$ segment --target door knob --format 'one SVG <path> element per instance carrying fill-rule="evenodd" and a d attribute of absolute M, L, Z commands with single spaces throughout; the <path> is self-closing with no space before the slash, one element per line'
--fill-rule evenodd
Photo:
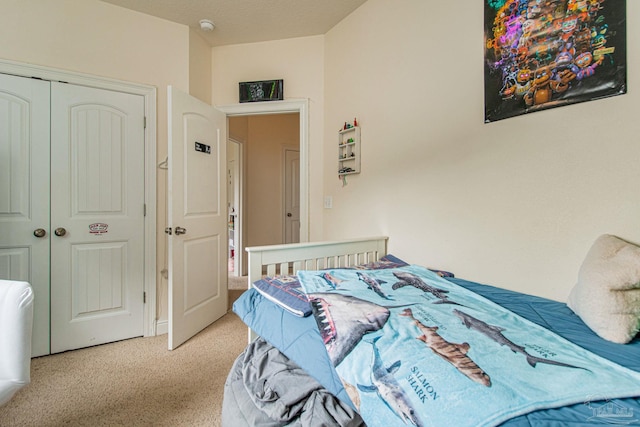
<path fill-rule="evenodd" d="M 186 234 L 186 229 L 182 227 L 175 227 L 175 231 L 174 229 L 175 235 L 179 235 Z"/>
<path fill-rule="evenodd" d="M 66 229 L 61 227 L 57 228 L 56 228 L 54 232 L 55 235 L 61 237 L 65 235 L 66 235 Z"/>
<path fill-rule="evenodd" d="M 46 235 L 46 231 L 44 229 L 40 228 L 39 228 L 35 230 L 34 231 L 33 233 L 35 237 L 41 238 L 45 236 Z"/>
<path fill-rule="evenodd" d="M 292 217 L 292 213 L 287 213 L 287 215 L 286 213 L 287 217 Z"/>

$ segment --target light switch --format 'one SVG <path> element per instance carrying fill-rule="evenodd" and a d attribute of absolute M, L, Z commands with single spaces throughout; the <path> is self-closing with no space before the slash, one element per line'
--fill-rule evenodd
<path fill-rule="evenodd" d="M 324 199 L 324 208 L 327 209 L 331 209 L 332 207 L 332 196 L 325 196 Z"/>

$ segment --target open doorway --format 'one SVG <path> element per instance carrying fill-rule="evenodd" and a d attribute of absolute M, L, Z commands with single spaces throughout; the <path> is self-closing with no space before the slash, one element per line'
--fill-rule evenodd
<path fill-rule="evenodd" d="M 228 117 L 229 140 L 228 145 L 228 183 L 229 219 L 229 273 L 231 277 L 246 275 L 246 263 L 243 259 L 244 247 L 300 242 L 300 202 L 301 196 L 300 183 L 300 115 L 297 111 L 273 114 L 247 115 Z M 285 238 L 287 228 L 296 228 L 293 240 Z M 285 152 L 298 154 L 296 161 L 291 162 L 291 156 L 284 156 Z"/>
<path fill-rule="evenodd" d="M 229 119 L 236 117 L 247 115 L 253 115 L 287 113 L 298 113 L 299 117 L 299 138 L 300 160 L 300 242 L 307 242 L 309 238 L 309 149 L 309 99 L 287 99 L 289 100 L 266 102 L 255 102 L 236 104 L 220 105 L 216 105 L 216 108 L 225 113 Z"/>
<path fill-rule="evenodd" d="M 299 176 L 300 190 L 300 223 L 299 228 L 300 234 L 299 241 L 304 242 L 309 241 L 309 170 L 309 99 L 290 99 L 282 101 L 244 103 L 240 104 L 217 105 L 216 108 L 225 113 L 228 119 L 248 115 L 272 114 L 285 113 L 299 113 L 299 138 L 300 160 Z M 247 245 L 245 237 L 241 236 L 235 248 L 235 261 L 241 264 L 241 274 L 245 275 L 247 264 L 244 249 Z M 242 218 L 238 218 L 239 224 L 243 224 Z M 242 250 L 238 245 L 242 244 Z"/>

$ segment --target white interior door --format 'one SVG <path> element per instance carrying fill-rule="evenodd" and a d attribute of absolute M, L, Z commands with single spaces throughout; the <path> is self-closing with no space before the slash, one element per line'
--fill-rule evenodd
<path fill-rule="evenodd" d="M 54 170 L 51 176 L 51 347 L 52 353 L 143 335 L 144 243 L 144 101 L 142 96 L 53 82 L 51 89 L 51 163 Z"/>
<path fill-rule="evenodd" d="M 228 247 L 226 185 L 226 115 L 199 100 L 169 86 L 168 91 L 169 140 L 168 149 L 169 178 L 168 187 L 168 224 L 172 233 L 169 237 L 169 308 L 168 349 L 174 349 L 226 313 L 228 301 L 227 282 L 227 253 Z"/>
<path fill-rule="evenodd" d="M 49 82 L 0 74 L 0 279 L 27 281 L 32 285 L 35 297 L 32 343 L 32 353 L 33 357 L 49 354 L 49 241 L 50 237 L 49 222 L 49 177 L 50 105 Z"/>
<path fill-rule="evenodd" d="M 285 192 L 284 197 L 285 211 L 284 228 L 285 234 L 284 239 L 284 243 L 296 243 L 300 242 L 300 154 L 298 150 L 285 149 Z"/>

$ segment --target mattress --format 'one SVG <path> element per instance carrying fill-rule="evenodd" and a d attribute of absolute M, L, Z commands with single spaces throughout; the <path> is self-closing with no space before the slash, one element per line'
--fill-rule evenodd
<path fill-rule="evenodd" d="M 296 363 L 333 394 L 345 402 L 351 402 L 330 362 L 313 317 L 301 318 L 293 315 L 263 297 L 254 290 L 248 290 L 234 305 L 234 310 L 249 327 Z M 626 345 L 616 344 L 602 339 L 594 333 L 563 303 L 494 287 L 456 278 L 448 278 L 451 282 L 466 288 L 563 337 L 583 348 L 628 368 L 640 372 L 640 342 L 638 338 Z M 502 424 L 506 426 L 549 426 L 573 424 L 580 425 L 621 423 L 640 423 L 640 398 L 607 400 L 605 396 L 598 396 L 598 390 L 593 390 L 593 399 L 579 404 L 559 408 L 535 411 L 512 419 Z"/>

